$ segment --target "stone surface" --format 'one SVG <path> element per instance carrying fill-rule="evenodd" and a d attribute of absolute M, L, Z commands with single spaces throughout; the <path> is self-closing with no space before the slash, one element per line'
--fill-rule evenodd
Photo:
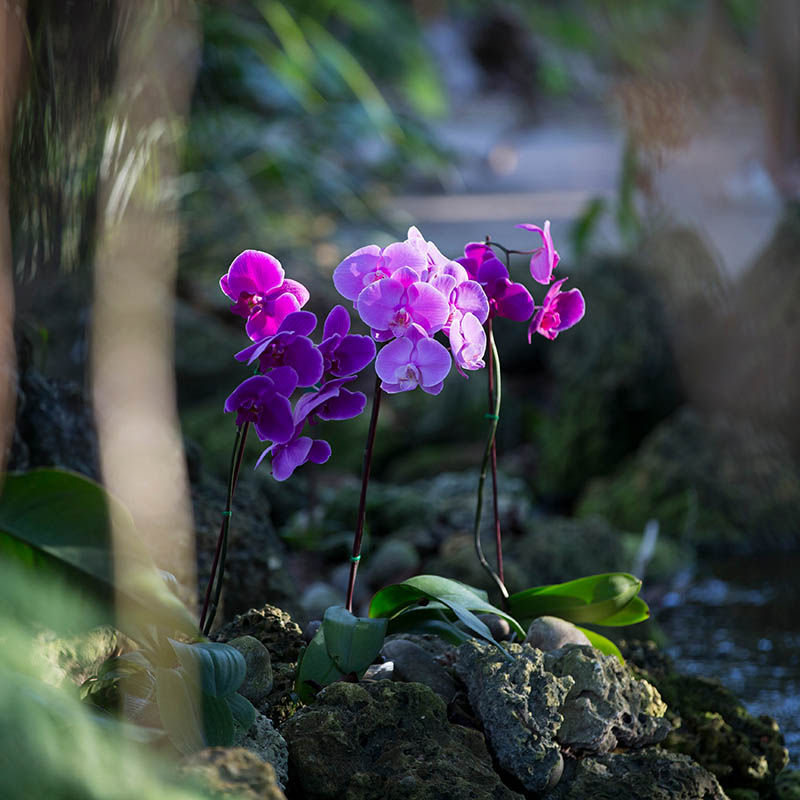
<path fill-rule="evenodd" d="M 747 420 L 701 415 L 686 407 L 664 422 L 648 435 L 633 458 L 612 475 L 593 482 L 581 499 L 577 511 L 579 515 L 600 515 L 624 530 L 641 531 L 649 518 L 658 518 L 662 535 L 684 540 L 704 552 L 730 554 L 732 549 L 746 553 L 771 547 L 785 548 L 798 541 L 797 509 L 800 504 L 800 469 L 786 442 L 780 435 L 757 429 Z"/>
<path fill-rule="evenodd" d="M 417 570 L 419 565 L 419 555 L 413 544 L 401 539 L 390 538 L 382 542 L 373 553 L 369 554 L 366 572 L 366 580 L 373 588 L 377 589 L 387 584 L 400 582 L 414 574 Z"/>
<path fill-rule="evenodd" d="M 244 800 L 286 800 L 284 793 L 278 785 L 273 767 L 248 750 L 240 747 L 227 748 L 221 747 L 212 747 L 200 751 L 184 759 L 181 768 L 182 773 L 195 779 L 202 784 L 216 797 L 240 798 Z"/>
<path fill-rule="evenodd" d="M 506 647 L 514 657 L 511 661 L 495 647 L 470 641 L 459 647 L 456 673 L 467 688 L 470 704 L 482 722 L 488 743 L 500 767 L 515 778 L 529 792 L 542 792 L 558 783 L 564 762 L 555 736 L 564 719 L 559 710 L 574 682 L 570 676 L 558 677 L 545 669 L 543 653 L 531 647 L 511 644 Z"/>
<path fill-rule="evenodd" d="M 649 643 L 632 643 L 623 647 L 623 652 L 629 663 L 635 665 L 640 674 L 657 688 L 668 707 L 667 717 L 673 722 L 674 728 L 663 744 L 664 749 L 688 755 L 715 775 L 727 793 L 745 789 L 755 790 L 764 796 L 771 792 L 777 776 L 787 764 L 788 756 L 781 733 L 775 721 L 765 715 L 757 718 L 749 714 L 733 694 L 717 682 L 706 678 L 681 675 L 676 673 L 670 659 Z"/>
<path fill-rule="evenodd" d="M 289 614 L 274 606 L 266 605 L 236 616 L 233 620 L 218 630 L 214 636 L 217 641 L 225 641 L 247 635 L 252 636 L 264 644 L 270 654 L 273 678 L 273 687 L 268 697 L 259 705 L 259 709 L 277 724 L 287 718 L 297 708 L 297 703 L 292 697 L 295 667 L 301 649 L 305 644 L 300 627 L 293 621 Z"/>
<path fill-rule="evenodd" d="M 281 788 L 285 790 L 288 780 L 288 750 L 286 742 L 281 735 L 275 728 L 271 720 L 263 714 L 258 714 L 255 722 L 251 728 L 245 731 L 236 722 L 234 732 L 234 746 L 242 747 L 254 753 L 262 760 L 271 764 L 275 772 L 276 778 Z"/>
<path fill-rule="evenodd" d="M 543 616 L 533 620 L 528 629 L 524 644 L 528 644 L 543 651 L 557 650 L 567 645 L 591 645 L 588 637 L 574 625 L 558 617 Z"/>
<path fill-rule="evenodd" d="M 547 800 L 644 800 L 728 800 L 714 775 L 687 757 L 663 751 L 659 748 L 649 748 L 641 751 L 618 754 L 609 754 L 583 758 L 578 760 L 567 759 L 563 778 L 554 791 L 546 795 Z"/>
<path fill-rule="evenodd" d="M 446 668 L 433 656 L 417 644 L 409 640 L 395 639 L 385 643 L 380 654 L 388 661 L 394 662 L 393 679 L 397 681 L 414 682 L 421 683 L 429 687 L 447 703 L 454 697 L 456 690 L 455 682 Z"/>
<path fill-rule="evenodd" d="M 314 704 L 303 708 L 284 724 L 281 730 L 289 745 L 290 777 L 293 793 L 309 800 L 510 800 L 521 797 L 503 785 L 494 770 L 482 736 L 478 731 L 448 723 L 444 702 L 428 688 L 419 684 L 380 681 L 366 684 L 334 683 L 320 692 Z"/>
<path fill-rule="evenodd" d="M 672 727 L 664 717 L 666 706 L 656 689 L 646 681 L 635 678 L 631 671 L 614 656 L 603 655 L 590 646 L 573 646 L 544 655 L 544 667 L 557 676 L 571 676 L 573 683 L 560 710 L 564 718 L 557 734 L 559 744 L 575 752 L 607 753 L 619 747 L 638 748 L 663 741 Z"/>
<path fill-rule="evenodd" d="M 247 667 L 246 677 L 237 691 L 254 704 L 262 702 L 271 692 L 273 685 L 273 679 L 270 654 L 265 645 L 253 636 L 246 635 L 229 640 L 227 644 L 236 649 L 244 656 Z"/>

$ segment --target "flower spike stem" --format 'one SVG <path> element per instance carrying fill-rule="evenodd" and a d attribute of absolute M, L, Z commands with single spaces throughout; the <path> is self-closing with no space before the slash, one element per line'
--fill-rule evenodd
<path fill-rule="evenodd" d="M 365 519 L 367 491 L 370 473 L 373 450 L 382 393 L 381 384 L 381 379 L 376 375 L 371 416 L 363 459 L 362 474 L 362 482 L 356 527 L 354 537 L 345 607 L 352 614 L 354 591 L 356 576 L 361 555 L 361 549 Z"/>
<path fill-rule="evenodd" d="M 496 435 L 491 441 L 491 462 L 493 509 L 497 570 L 497 574 L 501 583 L 504 583 L 504 575 L 502 545 L 502 538 L 498 505 Z M 499 388 L 500 382 L 499 378 L 500 372 L 499 363 L 495 357 L 496 349 L 493 335 L 492 320 L 490 316 L 487 325 L 487 329 L 489 345 L 488 382 L 489 412 L 496 416 L 499 412 L 494 410 L 494 364 L 497 363 L 497 370 L 498 376 L 497 383 Z"/>
<path fill-rule="evenodd" d="M 490 416 L 490 427 L 481 467 L 478 485 L 475 519 L 473 533 L 475 550 L 479 561 L 497 585 L 501 593 L 504 605 L 506 604 L 509 594 L 502 579 L 491 567 L 483 552 L 480 539 L 480 526 L 483 502 L 483 490 L 493 448 L 498 421 L 501 402 L 501 383 L 499 357 L 493 336 L 488 336 L 494 370 L 495 387 L 493 412 Z"/>
<path fill-rule="evenodd" d="M 212 626 L 221 595 L 227 550 L 227 542 L 232 512 L 232 501 L 241 466 L 249 425 L 246 421 L 243 425 L 237 426 L 230 466 L 227 493 L 226 506 L 223 512 L 222 521 L 213 563 L 205 594 L 204 603 L 200 619 L 200 627 L 203 635 L 207 636 Z M 213 603 L 209 606 L 213 589 L 214 594 Z"/>

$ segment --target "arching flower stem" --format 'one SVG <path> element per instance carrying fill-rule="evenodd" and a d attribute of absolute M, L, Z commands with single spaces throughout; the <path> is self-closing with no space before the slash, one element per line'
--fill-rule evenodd
<path fill-rule="evenodd" d="M 200 619 L 200 627 L 203 634 L 207 636 L 212 626 L 221 595 L 227 551 L 227 543 L 231 517 L 233 497 L 240 470 L 250 423 L 245 421 L 242 425 L 237 425 L 229 472 L 226 503 L 214 558 L 205 594 L 203 607 Z M 213 603 L 211 600 L 213 591 Z"/>
<path fill-rule="evenodd" d="M 486 477 L 490 462 L 498 423 L 502 396 L 499 358 L 494 338 L 490 335 L 489 344 L 491 355 L 491 362 L 494 368 L 494 380 L 495 384 L 493 409 L 489 415 L 490 425 L 479 477 L 473 535 L 476 554 L 480 563 L 497 585 L 501 593 L 504 606 L 509 594 L 502 579 L 492 568 L 484 555 L 480 539 L 480 526 L 483 503 L 483 493 Z"/>
<path fill-rule="evenodd" d="M 382 394 L 381 379 L 376 373 L 376 379 L 373 397 L 371 416 L 363 459 L 362 472 L 362 482 L 352 552 L 350 559 L 350 568 L 345 608 L 352 613 L 354 590 L 357 571 L 360 560 L 366 509 L 366 500 L 375 438 Z"/>
<path fill-rule="evenodd" d="M 491 439 L 491 463 L 493 510 L 496 554 L 497 572 L 500 581 L 504 584 L 504 575 L 502 545 L 502 538 L 498 504 L 496 436 Z M 492 318 L 487 319 L 487 339 L 489 344 L 488 361 L 488 404 L 490 413 L 499 414 L 493 410 L 495 406 L 494 399 L 495 390 L 494 365 L 496 361 L 495 355 L 496 349 L 493 335 Z M 499 362 L 498 364 L 498 387 L 499 385 Z"/>

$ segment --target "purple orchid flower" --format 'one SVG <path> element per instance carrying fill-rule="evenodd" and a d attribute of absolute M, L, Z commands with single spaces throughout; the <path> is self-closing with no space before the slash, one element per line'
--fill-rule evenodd
<path fill-rule="evenodd" d="M 510 280 L 508 269 L 498 258 L 494 257 L 486 260 L 478 267 L 477 280 L 485 292 L 489 302 L 490 316 L 499 316 L 515 321 L 525 321 L 529 319 L 534 309 L 534 302 L 529 292 L 525 286 Z"/>
<path fill-rule="evenodd" d="M 425 330 L 414 323 L 409 329 L 405 337 L 397 339 L 384 346 L 377 355 L 375 369 L 382 382 L 380 387 L 389 394 L 413 390 L 418 386 L 428 393 L 436 396 L 442 389 L 444 379 L 450 371 L 451 359 L 447 349 L 438 342 L 427 336 Z"/>
<path fill-rule="evenodd" d="M 323 439 L 315 440 L 310 437 L 298 435 L 303 426 L 301 423 L 295 431 L 295 435 L 288 442 L 275 444 L 263 451 L 255 465 L 257 467 L 268 454 L 272 454 L 272 474 L 274 479 L 278 481 L 286 481 L 298 467 L 310 461 L 317 464 L 323 464 L 330 458 L 331 450 L 329 443 Z"/>
<path fill-rule="evenodd" d="M 519 224 L 515 227 L 538 233 L 542 237 L 543 244 L 540 248 L 536 249 L 531 256 L 530 265 L 530 271 L 533 278 L 541 284 L 546 285 L 553 280 L 553 272 L 559 262 L 560 258 L 554 247 L 550 230 L 550 224 L 549 220 L 544 223 L 543 229 L 535 225 L 526 223 Z"/>
<path fill-rule="evenodd" d="M 251 364 L 257 359 L 261 370 L 265 372 L 272 368 L 284 366 L 291 366 L 298 375 L 298 386 L 303 387 L 312 386 L 322 378 L 324 361 L 322 353 L 308 336 L 316 326 L 316 316 L 310 312 L 298 311 L 290 314 L 282 321 L 275 334 L 267 337 L 236 354 L 235 359 Z"/>
<path fill-rule="evenodd" d="M 405 336 L 413 325 L 419 325 L 428 336 L 441 329 L 447 320 L 450 312 L 448 300 L 434 287 L 420 280 L 418 274 L 411 268 L 403 267 L 393 273 L 392 277 L 381 279 L 364 288 L 358 296 L 357 309 L 362 320 L 373 329 L 377 338 L 383 340 L 396 336 Z"/>
<path fill-rule="evenodd" d="M 465 313 L 455 323 L 451 325 L 449 338 L 453 355 L 458 370 L 465 378 L 464 370 L 474 371 L 486 367 L 483 358 L 487 344 L 486 335 L 481 321 L 471 313 Z"/>
<path fill-rule="evenodd" d="M 533 333 L 538 333 L 553 341 L 560 332 L 573 326 L 582 319 L 585 313 L 585 300 L 578 289 L 572 289 L 562 293 L 561 288 L 567 277 L 552 284 L 545 297 L 542 306 L 536 308 L 528 330 L 528 341 L 531 342 Z"/>
<path fill-rule="evenodd" d="M 300 309 L 309 299 L 309 292 L 301 283 L 284 278 L 284 271 L 279 261 L 267 253 L 255 250 L 246 250 L 234 259 L 228 271 L 220 280 L 220 286 L 223 292 L 235 302 L 230 310 L 247 320 L 245 328 L 248 335 L 252 340 L 257 341 L 276 332 L 280 324 L 287 315 Z"/>
<path fill-rule="evenodd" d="M 260 441 L 270 440 L 279 443 L 284 443 L 290 440 L 294 434 L 295 426 L 291 407 L 288 397 L 296 386 L 297 376 L 293 369 L 284 367 L 274 371 L 270 376 L 257 375 L 247 379 L 235 389 L 225 402 L 224 409 L 226 413 L 237 411 L 236 425 L 241 425 L 246 422 L 252 422 Z"/>
<path fill-rule="evenodd" d="M 400 268 L 408 268 L 415 271 L 418 276 L 427 266 L 426 254 L 409 242 L 395 242 L 382 249 L 375 245 L 370 245 L 355 251 L 342 261 L 334 271 L 333 280 L 336 289 L 344 297 L 353 301 L 357 309 L 357 299 L 362 291 L 373 283 L 392 276 Z"/>
<path fill-rule="evenodd" d="M 465 255 L 455 260 L 466 269 L 469 279 L 474 280 L 478 280 L 478 272 L 481 265 L 486 261 L 497 257 L 491 247 L 487 244 L 482 242 L 472 242 L 465 245 L 464 249 Z"/>
<path fill-rule="evenodd" d="M 343 306 L 337 305 L 328 313 L 323 330 L 323 339 L 318 348 L 323 357 L 323 374 L 341 377 L 352 375 L 359 372 L 374 359 L 376 351 L 374 341 L 368 336 L 349 334 L 351 321 L 348 313 Z"/>
<path fill-rule="evenodd" d="M 361 392 L 353 392 L 344 388 L 345 384 L 353 380 L 354 376 L 349 376 L 326 382 L 317 392 L 307 393 L 300 398 L 295 405 L 294 418 L 296 425 L 304 420 L 314 425 L 317 420 L 341 420 L 350 419 L 359 415 L 363 410 L 366 404 L 366 396 Z"/>

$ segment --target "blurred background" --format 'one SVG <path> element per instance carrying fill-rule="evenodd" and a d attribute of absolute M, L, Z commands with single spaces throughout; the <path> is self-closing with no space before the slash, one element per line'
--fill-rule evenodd
<path fill-rule="evenodd" d="M 654 635 L 688 672 L 718 676 L 757 712 L 777 716 L 796 765 L 800 750 L 800 624 L 797 617 L 800 546 L 800 6 L 790 0 L 562 0 L 475 2 L 468 0 L 233 0 L 204 2 L 30 1 L 15 4 L 26 30 L 9 153 L 10 263 L 16 306 L 17 424 L 9 454 L 10 469 L 56 463 L 101 477 L 91 404 L 101 410 L 100 433 L 111 438 L 128 424 L 96 383 L 125 373 L 146 403 L 166 416 L 163 430 L 144 420 L 127 435 L 164 449 L 166 498 L 146 520 L 152 484 L 119 490 L 149 530 L 181 531 L 172 538 L 151 534 L 158 565 L 197 540 L 197 577 L 202 590 L 219 521 L 234 429 L 221 404 L 247 373 L 231 356 L 249 343 L 217 280 L 246 247 L 268 251 L 312 291 L 309 309 L 322 316 L 338 299 L 330 278 L 339 261 L 358 247 L 403 239 L 412 224 L 451 258 L 487 235 L 513 249 L 534 247 L 516 222 L 551 223 L 563 275 L 587 298 L 585 321 L 553 342 L 527 342 L 524 326 L 496 325 L 505 383 L 498 443 L 507 582 L 511 591 L 605 570 L 636 570 L 656 620 L 642 635 Z M 360 603 L 378 586 L 423 570 L 490 587 L 474 559 L 469 535 L 486 400 L 485 375 L 453 376 L 438 399 L 414 392 L 385 402 L 376 445 Z M 270 601 L 308 618 L 342 599 L 367 418 L 326 428 L 334 453 L 324 468 L 303 467 L 286 485 L 246 468 L 240 487 L 225 614 Z M 511 275 L 540 295 L 519 256 Z M 191 586 L 196 564 L 169 567 Z M 134 445 L 123 436 L 113 450 L 124 461 Z M 103 475 L 125 483 L 103 451 Z M 136 355 L 125 349 L 131 340 L 152 348 Z M 260 449 L 251 441 L 245 464 L 253 466 Z M 658 536 L 642 537 L 649 520 L 657 522 Z"/>

